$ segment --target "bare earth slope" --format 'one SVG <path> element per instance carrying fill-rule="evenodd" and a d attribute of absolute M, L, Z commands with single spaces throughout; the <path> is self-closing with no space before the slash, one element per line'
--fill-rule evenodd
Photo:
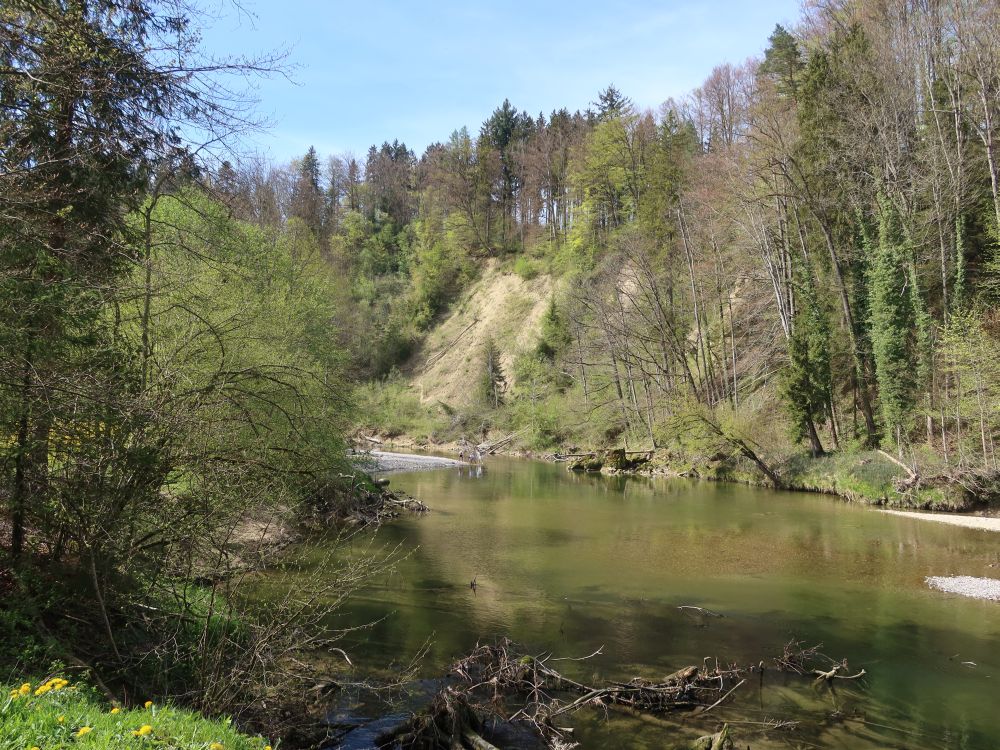
<path fill-rule="evenodd" d="M 542 275 L 527 281 L 516 274 L 501 272 L 494 260 L 486 268 L 481 276 L 452 307 L 445 318 L 435 327 L 408 365 L 409 378 L 423 403 L 439 401 L 451 407 L 467 407 L 475 396 L 482 366 L 484 344 L 491 336 L 502 351 L 501 361 L 509 384 L 513 385 L 513 363 L 516 356 L 534 347 L 537 343 L 542 318 L 547 308 L 554 286 L 551 276 Z"/>

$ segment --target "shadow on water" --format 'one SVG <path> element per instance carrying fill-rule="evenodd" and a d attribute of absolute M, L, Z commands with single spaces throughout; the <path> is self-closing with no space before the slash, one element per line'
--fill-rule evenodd
<path fill-rule="evenodd" d="M 429 638 L 433 643 L 420 668 L 426 678 L 442 677 L 451 661 L 481 642 L 507 635 L 534 652 L 579 657 L 603 646 L 602 654 L 574 666 L 585 677 L 622 680 L 637 676 L 658 677 L 708 657 L 746 664 L 777 655 L 789 639 L 823 645 L 823 652 L 870 673 L 863 690 L 814 691 L 806 681 L 767 677 L 763 691 L 742 689 L 736 698 L 696 725 L 679 721 L 675 733 L 634 719 L 581 711 L 573 720 L 584 747 L 659 747 L 696 736 L 719 720 L 732 721 L 743 746 L 770 747 L 992 749 L 1000 746 L 1000 713 L 996 709 L 996 683 L 1000 676 L 1000 605 L 933 592 L 923 584 L 926 575 L 989 575 L 988 565 L 996 560 L 997 538 L 987 533 L 891 516 L 819 496 L 699 482 L 572 475 L 558 466 L 492 458 L 485 471 L 451 470 L 395 475 L 392 482 L 433 509 L 423 517 L 404 517 L 378 531 L 376 542 L 411 551 L 394 571 L 360 591 L 331 622 L 340 627 L 376 623 L 347 637 L 345 646 L 355 661 L 372 668 L 411 658 Z M 323 551 L 305 545 L 297 563 L 307 572 L 324 560 Z M 777 718 L 800 722 L 794 730 L 759 733 L 760 724 Z M 712 610 L 723 617 L 702 616 L 684 605 Z"/>

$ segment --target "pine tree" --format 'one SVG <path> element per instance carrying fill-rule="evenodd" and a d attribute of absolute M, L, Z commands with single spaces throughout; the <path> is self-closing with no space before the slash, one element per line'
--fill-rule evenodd
<path fill-rule="evenodd" d="M 555 358 L 556 354 L 567 346 L 571 340 L 570 334 L 565 321 L 553 297 L 542 319 L 540 340 L 537 347 L 537 354 L 546 359 L 551 360 Z"/>
<path fill-rule="evenodd" d="M 320 184 L 320 168 L 319 159 L 315 148 L 311 146 L 298 165 L 296 180 L 292 190 L 290 216 L 300 218 L 309 228 L 317 238 L 321 238 L 323 230 L 324 199 Z"/>
<path fill-rule="evenodd" d="M 597 101 L 593 102 L 598 108 L 598 120 L 605 121 L 620 116 L 630 110 L 632 103 L 631 99 L 625 96 L 611 83 L 607 88 L 599 92 Z"/>
<path fill-rule="evenodd" d="M 483 366 L 481 380 L 481 395 L 484 401 L 494 409 L 499 408 L 504 402 L 504 397 L 507 387 L 507 382 L 501 361 L 502 353 L 493 338 L 488 338 L 483 347 Z"/>
<path fill-rule="evenodd" d="M 765 52 L 765 58 L 759 67 L 758 72 L 763 75 L 772 75 L 776 78 L 778 91 L 782 94 L 793 98 L 797 95 L 798 80 L 804 66 L 796 40 L 784 27 L 778 24 L 769 38 L 769 46 Z"/>

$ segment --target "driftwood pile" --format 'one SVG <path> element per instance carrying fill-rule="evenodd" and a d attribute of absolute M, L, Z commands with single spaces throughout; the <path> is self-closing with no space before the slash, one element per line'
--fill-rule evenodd
<path fill-rule="evenodd" d="M 571 679 L 557 671 L 552 663 L 562 661 L 549 655 L 529 656 L 506 638 L 492 645 L 481 645 L 451 667 L 459 682 L 439 692 L 429 709 L 394 730 L 379 747 L 428 750 L 496 750 L 495 739 L 489 730 L 499 722 L 529 728 L 544 748 L 562 749 L 574 747 L 573 730 L 560 718 L 586 707 L 622 713 L 653 724 L 668 725 L 661 716 L 682 711 L 691 716 L 705 715 L 723 704 L 753 677 L 762 684 L 765 662 L 747 667 L 721 664 L 716 660 L 706 658 L 701 665 L 689 665 L 657 680 L 637 679 L 593 685 Z M 818 647 L 806 648 L 792 641 L 772 663 L 776 671 L 813 677 L 816 683 L 830 683 L 836 679 L 857 680 L 865 675 L 864 670 L 850 676 L 845 662 L 836 662 L 819 653 Z M 697 739 L 691 747 L 717 750 L 734 747 L 727 724 L 718 733 Z M 769 722 L 769 729 L 792 729 L 796 721 Z"/>
<path fill-rule="evenodd" d="M 325 526 L 331 523 L 353 526 L 375 526 L 399 516 L 403 511 L 415 513 L 425 513 L 430 510 L 424 503 L 409 496 L 405 492 L 391 490 L 382 482 L 373 480 L 366 474 L 360 471 L 352 474 L 340 474 L 339 478 L 346 484 L 343 489 L 326 497 L 317 498 L 315 505 L 319 518 Z"/>
<path fill-rule="evenodd" d="M 484 441 L 476 446 L 476 450 L 483 456 L 491 454 L 509 447 L 516 439 L 527 431 L 527 427 L 516 432 L 503 436 L 498 439 L 490 441 Z"/>

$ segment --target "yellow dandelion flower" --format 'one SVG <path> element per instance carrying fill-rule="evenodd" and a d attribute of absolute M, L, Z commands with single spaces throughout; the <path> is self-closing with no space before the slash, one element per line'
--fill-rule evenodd
<path fill-rule="evenodd" d="M 57 717 L 57 722 L 59 723 L 63 723 L 65 720 L 65 715 L 61 715 Z"/>
<path fill-rule="evenodd" d="M 14 689 L 10 691 L 9 697 L 12 698 L 17 698 L 20 694 L 18 690 Z"/>
<path fill-rule="evenodd" d="M 39 750 L 41 749 L 37 746 L 33 746 L 28 750 Z"/>
<path fill-rule="evenodd" d="M 148 735 L 152 733 L 153 729 L 151 725 L 146 724 L 141 726 L 138 730 L 135 730 L 131 733 L 135 736 L 140 737 Z"/>
<path fill-rule="evenodd" d="M 18 692 L 22 695 L 26 695 L 31 692 L 31 687 L 30 683 L 25 683 L 20 686 Z"/>
<path fill-rule="evenodd" d="M 272 747 L 269 745 L 264 745 L 266 746 L 262 749 L 265 750 L 272 750 Z"/>
<path fill-rule="evenodd" d="M 52 689 L 51 685 L 47 684 L 43 684 L 37 688 L 34 692 L 34 696 L 39 696 L 43 695 L 48 692 Z"/>
<path fill-rule="evenodd" d="M 147 700 L 144 704 L 145 709 L 149 709 L 153 707 L 153 703 L 151 700 Z"/>
<path fill-rule="evenodd" d="M 117 707 L 113 707 L 110 711 L 110 714 L 115 715 L 113 714 L 117 714 L 120 712 L 120 708 L 116 706 Z"/>
<path fill-rule="evenodd" d="M 75 736 L 80 737 L 84 736 L 92 731 L 92 727 L 88 726 L 82 726 L 75 734 Z"/>
<path fill-rule="evenodd" d="M 209 750 L 224 750 L 224 746 L 220 743 L 216 742 L 214 742 L 209 745 Z"/>

